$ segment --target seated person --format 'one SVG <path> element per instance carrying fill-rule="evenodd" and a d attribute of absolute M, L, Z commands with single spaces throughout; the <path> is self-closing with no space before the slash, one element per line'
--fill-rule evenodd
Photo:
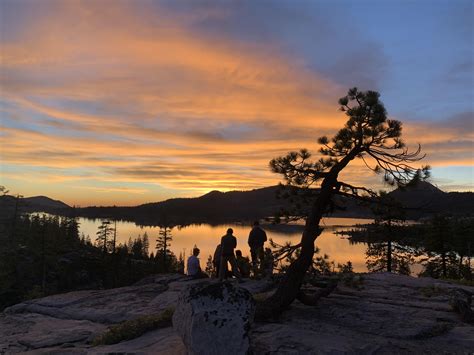
<path fill-rule="evenodd" d="M 216 248 L 213 258 L 213 264 L 215 272 L 216 277 L 218 277 L 219 273 L 219 269 L 221 256 L 221 244 L 219 244 Z"/>
<path fill-rule="evenodd" d="M 199 255 L 200 251 L 196 246 L 193 250 L 193 255 L 190 256 L 187 261 L 187 275 L 192 277 L 196 279 L 203 278 L 207 278 L 208 276 L 201 270 L 199 258 L 197 256 Z"/>
<path fill-rule="evenodd" d="M 236 253 L 236 258 L 237 266 L 242 277 L 246 278 L 250 277 L 250 271 L 251 267 L 250 262 L 248 257 L 243 257 L 242 254 L 241 250 L 236 250 L 235 255 Z"/>

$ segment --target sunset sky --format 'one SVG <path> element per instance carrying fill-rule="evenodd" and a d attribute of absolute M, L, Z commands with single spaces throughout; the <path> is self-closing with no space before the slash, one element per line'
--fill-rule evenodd
<path fill-rule="evenodd" d="M 423 163 L 432 166 L 433 183 L 445 191 L 473 191 L 474 2 L 458 0 L 380 1 L 376 0 L 278 1 L 44 1 L 0 0 L 1 131 L 0 136 L 0 185 L 25 196 L 46 195 L 73 205 L 131 205 L 177 197 L 199 196 L 211 190 L 245 190 L 278 184 L 280 178 L 268 170 L 269 159 L 303 147 L 317 152 L 316 138 L 324 134 L 333 135 L 345 123 L 345 116 L 338 110 L 337 99 L 345 95 L 349 87 L 379 91 L 390 117 L 403 121 L 405 141 L 414 149 L 419 142 L 427 156 Z M 347 180 L 382 188 L 381 179 L 357 163 L 343 175 Z"/>

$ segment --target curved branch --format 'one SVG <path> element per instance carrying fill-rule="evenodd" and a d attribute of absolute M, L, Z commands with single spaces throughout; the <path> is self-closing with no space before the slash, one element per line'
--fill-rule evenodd
<path fill-rule="evenodd" d="M 405 163 L 406 162 L 412 162 L 420 160 L 424 157 L 416 157 L 419 153 L 420 147 L 415 153 L 408 153 L 406 158 L 403 153 L 397 154 L 391 154 L 374 149 L 370 148 L 366 150 L 367 154 L 375 160 L 377 164 L 385 173 L 385 179 L 390 182 L 392 180 L 402 186 L 407 184 L 415 176 L 419 170 Z"/>
<path fill-rule="evenodd" d="M 289 244 L 291 243 L 284 244 L 286 245 L 281 245 L 275 242 L 271 239 L 270 238 L 269 242 L 272 247 L 277 249 L 273 252 L 274 259 L 277 263 L 278 262 L 288 257 L 291 257 L 300 247 L 301 249 L 301 243 L 294 245 Z"/>
<path fill-rule="evenodd" d="M 376 173 L 377 173 L 377 169 L 376 168 L 372 168 L 366 161 L 363 155 L 361 155 L 361 158 L 367 168 L 372 171 Z"/>
<path fill-rule="evenodd" d="M 371 197 L 376 197 L 377 195 L 377 193 L 370 189 L 362 186 L 354 186 L 347 183 L 341 182 L 339 182 L 340 186 L 351 191 L 354 196 L 360 196 L 358 191 L 362 191 L 366 193 Z"/>
<path fill-rule="evenodd" d="M 367 203 L 373 202 L 373 201 L 372 197 L 366 196 L 355 195 L 351 193 L 343 192 L 339 191 L 335 194 L 342 196 L 355 199 Z"/>

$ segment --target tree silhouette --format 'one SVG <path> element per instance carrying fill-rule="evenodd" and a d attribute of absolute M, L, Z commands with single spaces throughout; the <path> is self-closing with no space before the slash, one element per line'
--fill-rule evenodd
<path fill-rule="evenodd" d="M 454 248 L 455 252 L 459 255 L 459 272 L 460 276 L 470 280 L 472 280 L 471 260 L 472 254 L 472 246 L 474 243 L 474 241 L 471 234 L 474 226 L 474 220 L 471 218 L 452 218 L 450 223 L 454 224 L 453 229 L 454 244 Z"/>
<path fill-rule="evenodd" d="M 184 268 L 185 260 L 184 262 L 185 257 L 184 252 L 180 252 L 177 261 L 177 272 L 181 274 L 184 274 Z"/>
<path fill-rule="evenodd" d="M 150 257 L 149 256 L 149 238 L 147 233 L 145 232 L 143 236 L 142 242 L 143 246 L 143 253 L 146 258 Z"/>
<path fill-rule="evenodd" d="M 113 236 L 112 245 L 112 253 L 115 254 L 116 250 L 116 246 L 117 230 L 117 222 L 118 221 L 114 220 Z"/>
<path fill-rule="evenodd" d="M 390 238 L 385 242 L 377 242 L 373 243 L 369 242 L 366 251 L 366 263 L 368 271 L 375 272 L 384 271 L 397 273 L 405 275 L 410 275 L 411 271 L 410 265 L 415 262 L 414 258 L 407 249 L 402 245 L 392 241 Z"/>
<path fill-rule="evenodd" d="M 172 236 L 171 234 L 172 228 L 166 226 L 160 227 L 159 235 L 156 242 L 156 247 L 157 251 L 156 256 L 161 256 L 162 261 L 163 265 L 163 271 L 166 272 L 168 271 L 168 267 L 171 261 L 170 256 L 170 250 L 169 252 L 170 243 L 172 240 Z"/>
<path fill-rule="evenodd" d="M 406 216 L 402 205 L 390 195 L 384 192 L 380 192 L 372 209 L 375 216 L 374 223 L 367 227 L 367 231 L 369 238 L 368 247 L 366 253 L 367 258 L 366 263 L 368 270 L 374 272 L 381 271 L 394 272 L 409 275 L 411 271 L 410 264 L 414 263 L 413 252 L 410 247 L 406 246 L 399 242 L 403 239 Z"/>
<path fill-rule="evenodd" d="M 112 223 L 108 220 L 104 220 L 98 228 L 98 230 L 96 233 L 96 242 L 97 246 L 103 250 L 103 254 L 106 254 L 108 250 L 109 242 L 110 242 L 109 237 L 112 237 L 113 233 L 113 229 L 110 225 Z"/>
<path fill-rule="evenodd" d="M 353 87 L 339 102 L 340 108 L 348 117 L 346 124 L 331 140 L 325 136 L 319 138 L 318 143 L 322 146 L 319 151 L 323 157 L 314 162 L 310 162 L 311 155 L 308 150 L 302 149 L 298 152 L 290 152 L 285 156 L 272 159 L 270 165 L 272 171 L 282 175 L 288 186 L 297 187 L 309 195 L 310 206 L 301 210 L 306 221 L 300 243 L 295 247 L 302 248 L 296 260 L 292 262 L 274 294 L 260 305 L 260 315 L 264 317 L 269 312 L 280 312 L 288 306 L 297 298 L 301 300 L 308 298 L 300 290 L 306 272 L 312 264 L 316 239 L 322 232 L 320 225 L 321 218 L 329 211 L 334 203 L 334 196 L 339 195 L 355 198 L 363 198 L 376 195 L 372 190 L 364 186 L 356 186 L 339 180 L 339 174 L 355 159 L 361 159 L 368 169 L 383 175 L 386 182 L 402 186 L 406 185 L 418 175 L 427 175 L 428 167 L 419 170 L 409 165 L 423 158 L 420 145 L 415 151 L 410 152 L 401 139 L 402 125 L 400 121 L 387 119 L 386 109 L 379 99 L 379 93 L 372 91 L 363 92 Z M 319 185 L 319 189 L 310 188 Z"/>
<path fill-rule="evenodd" d="M 134 238 L 131 249 L 131 253 L 135 259 L 142 259 L 146 256 L 144 253 L 144 246 L 142 237 L 139 234 L 138 236 L 135 240 Z"/>
<path fill-rule="evenodd" d="M 206 263 L 205 272 L 209 277 L 213 277 L 214 273 L 214 268 L 212 255 L 209 255 Z"/>
<path fill-rule="evenodd" d="M 9 191 L 5 186 L 1 185 L 0 186 L 0 194 L 5 195 L 6 195 L 10 192 Z"/>
<path fill-rule="evenodd" d="M 425 268 L 420 275 L 436 278 L 448 278 L 457 279 L 459 278 L 472 279 L 472 275 L 470 257 L 471 251 L 473 220 L 470 218 L 457 218 L 444 215 L 437 215 L 430 220 L 426 222 L 422 225 L 423 229 L 423 247 L 425 257 L 421 260 Z M 464 257 L 467 257 L 467 263 L 463 263 Z"/>

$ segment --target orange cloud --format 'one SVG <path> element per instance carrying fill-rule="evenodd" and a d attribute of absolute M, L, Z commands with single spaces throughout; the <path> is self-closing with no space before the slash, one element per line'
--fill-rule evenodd
<path fill-rule="evenodd" d="M 46 18 L 39 16 L 25 27 L 14 42 L 2 43 L 1 63 L 3 107 L 1 113 L 5 118 L 0 137 L 2 165 L 16 172 L 1 174 L 14 184 L 20 184 L 16 171 L 29 168 L 33 179 L 60 185 L 81 180 L 81 188 L 93 190 L 109 202 L 111 197 L 99 194 L 125 192 L 143 194 L 151 188 L 136 186 L 141 183 L 158 185 L 175 193 L 182 190 L 196 194 L 215 189 L 247 189 L 275 184 L 280 178 L 268 171 L 268 160 L 304 146 L 316 152 L 315 138 L 324 134 L 332 134 L 344 124 L 345 116 L 337 111 L 337 100 L 346 90 L 305 68 L 301 61 L 280 52 L 273 42 L 255 44 L 192 32 L 189 17 L 174 14 L 143 2 L 140 13 L 128 3 L 88 2 L 56 2 Z M 426 162 L 433 165 L 453 164 L 453 154 L 458 157 L 456 164 L 469 165 L 468 143 L 448 144 L 443 152 L 436 151 L 436 142 L 458 142 L 454 132 L 407 124 L 405 128 L 409 142 L 421 141 L 429 154 Z M 346 175 L 352 179 L 361 179 L 361 163 L 355 162 Z M 96 182 L 117 184 L 107 189 Z M 226 16 L 217 11 L 210 16 Z M 147 195 L 144 200 L 157 198 Z M 164 192 L 159 196 L 172 197 Z"/>

